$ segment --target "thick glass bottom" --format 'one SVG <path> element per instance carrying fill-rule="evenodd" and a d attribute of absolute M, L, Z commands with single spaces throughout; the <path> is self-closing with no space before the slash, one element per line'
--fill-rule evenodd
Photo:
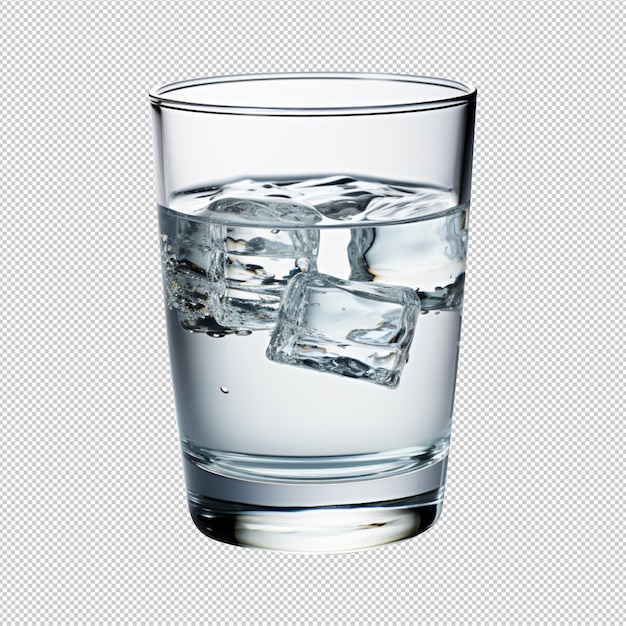
<path fill-rule="evenodd" d="M 302 508 L 278 508 L 214 500 L 190 491 L 188 500 L 191 516 L 198 529 L 207 536 L 220 541 L 240 546 L 290 552 L 337 553 L 363 550 L 411 538 L 430 528 L 437 520 L 441 511 L 443 499 L 443 487 L 427 493 L 404 499 L 339 506 L 325 506 Z"/>
<path fill-rule="evenodd" d="M 197 527 L 209 537 L 235 545 L 295 552 L 346 552 L 366 549 L 410 538 L 424 531 L 434 524 L 441 511 L 448 457 L 435 458 L 423 465 L 398 473 L 385 473 L 366 479 L 360 479 L 292 480 L 237 476 L 233 473 L 222 475 L 208 469 L 216 466 L 201 464 L 188 454 L 183 459 L 191 515 Z"/>

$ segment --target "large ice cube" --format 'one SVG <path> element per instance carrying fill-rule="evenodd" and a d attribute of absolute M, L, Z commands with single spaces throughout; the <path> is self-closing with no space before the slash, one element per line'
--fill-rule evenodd
<path fill-rule="evenodd" d="M 282 294 L 289 280 L 301 272 L 315 270 L 319 244 L 319 231 L 315 229 L 293 230 L 266 229 L 213 225 L 216 253 L 214 261 L 216 268 L 215 275 L 217 279 L 215 314 L 217 321 L 224 326 L 247 330 L 271 329 L 275 323 Z"/>
<path fill-rule="evenodd" d="M 398 386 L 401 372 L 408 358 L 408 350 L 412 341 L 420 307 L 420 301 L 415 291 L 409 288 L 344 280 L 315 272 L 309 272 L 293 277 L 283 295 L 277 323 L 265 355 L 275 362 L 311 368 L 321 371 L 364 380 L 394 388 Z"/>
<path fill-rule="evenodd" d="M 464 280 L 467 241 L 467 209 L 463 208 L 440 216 L 404 224 L 386 225 L 374 228 L 352 228 L 348 253 L 351 269 L 350 279 L 410 287 L 418 291 L 424 303 L 430 303 L 428 308 L 454 308 L 460 305 Z"/>

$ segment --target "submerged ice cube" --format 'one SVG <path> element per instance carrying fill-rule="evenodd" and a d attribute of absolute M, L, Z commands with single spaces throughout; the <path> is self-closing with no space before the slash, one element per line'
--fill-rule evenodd
<path fill-rule="evenodd" d="M 162 236 L 162 261 L 166 300 L 170 309 L 176 309 L 180 323 L 186 329 L 221 336 L 233 332 L 273 328 L 282 293 L 289 279 L 296 274 L 315 268 L 319 244 L 319 230 L 286 230 L 232 226 L 190 219 L 186 216 L 178 215 L 170 232 Z"/>
<path fill-rule="evenodd" d="M 170 309 L 175 309 L 181 326 L 188 330 L 222 336 L 229 331 L 215 320 L 214 308 L 218 283 L 212 270 L 214 251 L 210 225 L 206 222 L 182 218 L 174 221 L 173 236 L 162 234 L 162 248 L 161 252 L 166 302 Z"/>
<path fill-rule="evenodd" d="M 352 229 L 348 253 L 351 268 L 350 279 L 411 287 L 419 292 L 423 307 L 434 308 L 454 308 L 460 306 L 463 290 L 467 240 L 467 208 L 460 208 L 442 215 L 409 223 Z"/>
<path fill-rule="evenodd" d="M 344 280 L 315 272 L 301 273 L 291 280 L 283 296 L 276 326 L 266 353 L 268 359 L 280 363 L 306 367 L 347 377 L 360 379 L 393 388 L 398 386 L 402 370 L 408 359 L 408 351 L 412 341 L 420 308 L 420 301 L 415 291 L 409 288 Z"/>
<path fill-rule="evenodd" d="M 275 324 L 282 294 L 289 280 L 297 274 L 316 269 L 316 260 L 319 244 L 319 231 L 314 229 L 306 230 L 287 230 L 252 228 L 214 225 L 214 238 L 217 251 L 214 259 L 217 281 L 215 314 L 218 322 L 224 326 L 247 330 L 271 329 Z"/>

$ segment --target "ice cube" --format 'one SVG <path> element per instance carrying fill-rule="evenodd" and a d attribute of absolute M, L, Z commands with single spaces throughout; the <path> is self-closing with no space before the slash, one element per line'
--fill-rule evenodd
<path fill-rule="evenodd" d="M 187 330 L 221 336 L 228 333 L 229 329 L 225 328 L 215 320 L 214 308 L 218 300 L 216 290 L 221 287 L 214 265 L 215 249 L 211 227 L 206 221 L 196 221 L 181 217 L 176 219 L 173 237 L 162 234 L 162 259 L 164 286 L 166 301 L 170 309 L 175 309 L 181 326 Z"/>
<path fill-rule="evenodd" d="M 402 370 L 408 359 L 408 351 L 412 341 L 420 308 L 420 301 L 415 291 L 409 288 L 344 280 L 316 272 L 307 272 L 293 277 L 283 295 L 276 326 L 266 352 L 268 359 L 280 363 L 306 367 L 325 372 L 363 380 L 393 388 L 398 386 Z"/>
<path fill-rule="evenodd" d="M 333 176 L 311 181 L 307 181 L 295 183 L 285 186 L 288 191 L 301 193 L 303 200 L 310 204 L 326 218 L 342 221 L 349 220 L 363 213 L 373 199 L 390 194 L 399 193 L 382 183 L 363 181 L 358 181 L 352 178 L 343 176 Z"/>
<path fill-rule="evenodd" d="M 458 195 L 454 190 L 430 187 L 419 188 L 414 185 L 390 183 L 373 180 L 359 180 L 345 176 L 331 176 L 324 178 L 304 181 L 288 184 L 283 187 L 289 194 L 300 193 L 300 199 L 314 207 L 323 217 L 333 221 L 355 221 L 378 222 L 407 220 L 434 214 L 447 210 L 458 204 Z"/>
<path fill-rule="evenodd" d="M 323 219 L 321 214 L 302 198 L 303 194 L 297 190 L 291 193 L 282 186 L 267 182 L 255 181 L 246 179 L 242 181 L 225 186 L 221 191 L 213 195 L 202 213 L 214 221 L 232 225 L 237 224 L 243 225 L 256 224 L 291 226 L 314 225 Z"/>
<path fill-rule="evenodd" d="M 450 189 L 423 188 L 389 187 L 390 192 L 373 199 L 367 206 L 361 217 L 361 221 L 374 222 L 413 220 L 419 217 L 422 218 L 446 211 L 458 205 L 458 194 Z"/>
<path fill-rule="evenodd" d="M 215 245 L 217 252 L 215 259 L 217 281 L 215 315 L 218 322 L 224 326 L 246 330 L 271 329 L 275 324 L 282 294 L 289 280 L 301 272 L 315 270 L 319 244 L 319 231 L 315 229 L 287 230 L 222 226 L 220 239 Z M 220 227 L 215 226 L 216 234 Z"/>
<path fill-rule="evenodd" d="M 350 279 L 410 287 L 418 291 L 424 308 L 454 308 L 461 305 L 465 269 L 467 238 L 467 209 L 463 208 L 438 216 L 409 223 L 352 229 L 348 252 L 351 268 Z"/>

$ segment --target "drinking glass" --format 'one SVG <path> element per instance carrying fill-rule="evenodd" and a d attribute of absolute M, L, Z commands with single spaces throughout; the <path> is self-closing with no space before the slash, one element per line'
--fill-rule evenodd
<path fill-rule="evenodd" d="M 412 537 L 430 527 L 440 515 L 444 491 L 459 349 L 466 259 L 476 88 L 448 79 L 391 74 L 353 73 L 292 73 L 209 77 L 166 85 L 150 92 L 165 309 L 174 395 L 189 508 L 196 526 L 209 537 L 238 545 L 299 552 L 338 552 L 364 549 Z"/>

